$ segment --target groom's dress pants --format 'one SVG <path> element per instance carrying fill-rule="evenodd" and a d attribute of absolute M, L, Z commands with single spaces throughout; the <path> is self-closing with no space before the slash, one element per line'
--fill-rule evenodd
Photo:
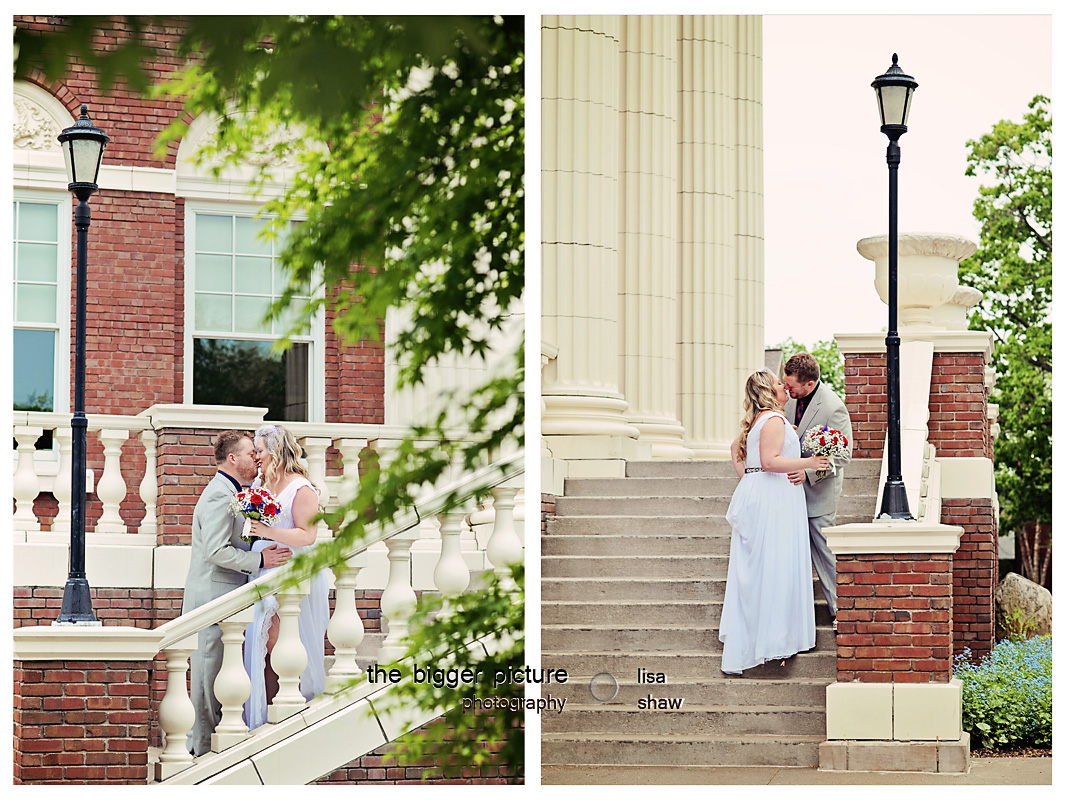
<path fill-rule="evenodd" d="M 808 518 L 811 556 L 822 587 L 823 592 L 832 615 L 836 617 L 837 609 L 836 561 L 834 554 L 830 550 L 822 530 L 833 525 L 836 517 L 836 511 L 829 514 Z"/>
<path fill-rule="evenodd" d="M 221 668 L 223 651 L 221 627 L 217 624 L 201 631 L 198 636 L 198 648 L 191 656 L 190 698 L 195 710 L 196 722 L 187 737 L 187 747 L 196 757 L 211 751 L 211 736 L 214 732 L 221 717 L 221 704 L 216 698 L 214 692 L 214 684 Z"/>

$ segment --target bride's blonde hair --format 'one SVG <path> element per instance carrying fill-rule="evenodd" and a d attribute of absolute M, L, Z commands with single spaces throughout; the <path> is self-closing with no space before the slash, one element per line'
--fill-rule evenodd
<path fill-rule="evenodd" d="M 737 454 L 738 460 L 743 464 L 747 457 L 747 436 L 760 414 L 766 411 L 782 411 L 783 407 L 778 398 L 774 383 L 774 374 L 768 369 L 764 368 L 752 374 L 747 380 L 745 390 L 744 409 L 745 413 L 740 425 L 741 431 Z"/>
<path fill-rule="evenodd" d="M 309 473 L 300 461 L 302 450 L 292 433 L 283 427 L 275 425 L 263 425 L 255 431 L 255 439 L 262 438 L 269 457 L 264 465 L 263 485 L 273 485 L 279 476 L 288 473 L 295 473 L 309 479 Z"/>

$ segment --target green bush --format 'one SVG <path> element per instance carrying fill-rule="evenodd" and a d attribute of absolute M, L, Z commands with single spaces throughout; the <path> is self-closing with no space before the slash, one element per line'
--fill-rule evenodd
<path fill-rule="evenodd" d="M 1052 646 L 1051 635 L 1029 639 L 1004 640 L 976 664 L 971 663 L 969 649 L 956 658 L 954 675 L 962 680 L 963 728 L 971 734 L 973 745 L 993 749 L 1027 746 L 1049 747 L 1052 740 Z"/>

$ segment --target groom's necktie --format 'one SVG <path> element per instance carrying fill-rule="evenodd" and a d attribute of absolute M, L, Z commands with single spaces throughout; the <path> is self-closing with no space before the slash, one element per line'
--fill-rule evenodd
<path fill-rule="evenodd" d="M 805 409 L 807 404 L 808 398 L 806 397 L 797 399 L 795 415 L 795 425 L 799 427 Z"/>

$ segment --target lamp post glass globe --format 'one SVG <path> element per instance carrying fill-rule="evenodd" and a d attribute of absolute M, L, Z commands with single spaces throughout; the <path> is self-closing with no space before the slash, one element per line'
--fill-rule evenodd
<path fill-rule="evenodd" d="M 871 85 L 875 89 L 883 133 L 890 135 L 895 132 L 898 136 L 906 131 L 912 96 L 918 84 L 913 77 L 904 73 L 897 63 L 899 57 L 894 53 L 892 57 L 892 64 L 886 72 L 876 78 Z"/>
<path fill-rule="evenodd" d="M 82 200 L 86 199 L 98 189 L 98 176 L 102 158 L 103 149 L 110 140 L 103 130 L 94 126 L 88 116 L 86 103 L 81 105 L 81 115 L 74 125 L 63 130 L 58 137 L 62 147 L 68 180 L 68 189 Z"/>
<path fill-rule="evenodd" d="M 110 139 L 104 131 L 94 126 L 88 117 L 87 106 L 82 104 L 80 117 L 74 124 L 61 132 L 58 138 L 63 150 L 68 179 L 68 188 L 79 200 L 74 212 L 77 246 L 77 276 L 75 310 L 75 345 L 71 467 L 71 526 L 69 572 L 59 615 L 55 625 L 100 625 L 94 613 L 85 567 L 87 417 L 85 413 L 85 347 L 87 236 L 91 218 L 88 200 L 98 189 L 98 176 L 104 148 Z"/>

